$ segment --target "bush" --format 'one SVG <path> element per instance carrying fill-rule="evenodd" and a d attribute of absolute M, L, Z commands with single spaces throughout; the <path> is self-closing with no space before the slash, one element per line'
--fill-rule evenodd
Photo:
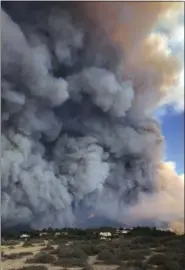
<path fill-rule="evenodd" d="M 81 249 L 77 247 L 67 247 L 59 246 L 59 247 L 56 251 L 56 256 L 57 254 L 58 258 L 73 258 L 80 259 L 84 261 L 88 258 L 87 254 Z"/>
<path fill-rule="evenodd" d="M 139 254 L 142 256 L 147 256 L 151 254 L 153 252 L 149 249 L 143 248 L 139 249 L 134 250 L 136 249 L 134 249 L 129 251 L 136 255 Z"/>
<path fill-rule="evenodd" d="M 116 269 L 117 270 L 128 270 L 128 266 L 125 265 L 127 264 L 122 262 Z"/>
<path fill-rule="evenodd" d="M 106 249 L 101 252 L 99 254 L 97 258 L 99 260 L 104 260 L 106 261 L 109 260 L 107 261 L 112 260 L 115 258 L 114 255 L 110 250 Z"/>
<path fill-rule="evenodd" d="M 81 270 L 93 270 L 94 269 L 93 266 L 88 264 L 89 265 L 87 265 Z"/>
<path fill-rule="evenodd" d="M 21 268 L 15 269 L 17 270 L 48 270 L 48 268 L 44 266 L 40 265 L 31 265 L 29 266 L 24 266 Z M 13 270 L 14 270 L 14 269 L 10 269 Z"/>
<path fill-rule="evenodd" d="M 147 268 L 145 264 L 141 261 L 133 261 L 131 262 L 123 263 L 115 270 L 149 270 L 149 268 Z"/>
<path fill-rule="evenodd" d="M 167 251 L 167 247 L 161 246 L 157 248 L 156 248 L 155 252 L 160 253 L 165 253 Z"/>
<path fill-rule="evenodd" d="M 44 239 L 40 238 L 31 238 L 33 239 L 29 239 L 29 243 L 34 244 L 42 244 L 44 241 Z"/>
<path fill-rule="evenodd" d="M 51 239 L 49 240 L 50 244 L 55 245 L 64 245 L 70 241 L 63 239 L 58 238 L 60 239 Z"/>
<path fill-rule="evenodd" d="M 149 253 L 147 250 L 145 250 L 137 251 L 139 250 L 129 251 L 126 247 L 125 251 L 124 251 L 119 248 L 114 248 L 116 249 L 109 249 L 104 250 L 100 253 L 99 254 L 97 258 L 99 259 L 97 260 L 103 260 L 105 263 L 106 261 L 110 264 L 118 264 L 119 262 L 124 260 L 125 261 L 131 260 L 140 261 L 144 260 L 146 255 Z"/>
<path fill-rule="evenodd" d="M 115 269 L 118 270 L 128 270 L 126 266 L 122 265 L 120 266 L 119 266 Z"/>
<path fill-rule="evenodd" d="M 142 270 L 148 269 L 147 268 L 146 266 L 142 261 L 136 260 L 129 262 L 126 263 L 127 269 Z"/>
<path fill-rule="evenodd" d="M 48 245 L 42 248 L 41 251 L 45 252 L 46 251 L 50 252 L 56 249 L 51 245 L 49 243 Z"/>
<path fill-rule="evenodd" d="M 55 262 L 56 259 L 55 258 L 53 255 L 45 253 L 41 253 L 37 254 L 32 258 L 26 260 L 26 263 L 32 263 L 30 264 L 34 263 L 49 264 Z"/>
<path fill-rule="evenodd" d="M 100 246 L 93 244 L 95 245 L 91 244 L 83 244 L 80 246 L 83 251 L 89 256 L 97 255 L 101 250 L 102 250 Z"/>
<path fill-rule="evenodd" d="M 185 258 L 184 253 L 180 253 L 182 254 L 179 254 L 178 260 L 177 260 L 182 269 L 184 269 L 185 263 Z M 184 252 L 184 249 L 183 250 Z"/>
<path fill-rule="evenodd" d="M 11 245 L 13 246 L 9 246 L 7 247 L 11 250 L 15 249 L 15 245 Z"/>
<path fill-rule="evenodd" d="M 33 245 L 33 244 L 27 241 L 23 243 L 22 247 L 32 247 Z"/>
<path fill-rule="evenodd" d="M 132 245 L 135 244 L 145 244 L 150 245 L 151 243 L 155 243 L 155 244 L 159 243 L 160 240 L 157 238 L 150 236 L 136 236 L 136 237 L 132 239 L 131 243 Z"/>
<path fill-rule="evenodd" d="M 73 267 L 84 267 L 86 264 L 86 262 L 82 261 L 84 260 L 73 258 L 60 258 L 53 263 L 55 266 L 70 267 L 68 268 Z"/>
<path fill-rule="evenodd" d="M 1 245 L 4 246 L 12 246 L 16 245 L 20 243 L 20 241 L 12 240 L 5 240 L 7 241 L 2 241 Z"/>
<path fill-rule="evenodd" d="M 165 270 L 179 270 L 184 268 L 184 264 L 182 264 L 182 267 L 180 263 L 180 262 L 172 260 L 174 259 L 165 255 L 159 254 L 155 254 L 157 255 L 154 255 L 148 259 L 147 264 L 157 265 L 161 267 L 165 268 Z"/>
<path fill-rule="evenodd" d="M 164 265 L 167 261 L 168 263 L 169 259 L 166 255 L 162 254 L 156 254 L 152 255 L 149 259 L 148 257 L 147 264 L 156 265 Z"/>
<path fill-rule="evenodd" d="M 21 257 L 30 256 L 34 254 L 31 252 L 21 252 L 19 253 L 6 254 L 2 254 L 3 259 L 11 260 L 16 259 L 23 258 Z"/>
<path fill-rule="evenodd" d="M 166 267 L 163 265 L 159 265 L 154 269 L 157 270 L 166 270 Z"/>
<path fill-rule="evenodd" d="M 120 259 L 125 260 L 138 260 L 136 261 L 140 260 L 144 260 L 146 255 L 147 251 L 128 251 L 126 252 L 122 252 L 120 256 Z"/>
<path fill-rule="evenodd" d="M 173 239 L 169 241 L 168 242 L 168 246 L 173 247 L 171 248 L 181 245 L 181 243 L 180 239 Z"/>

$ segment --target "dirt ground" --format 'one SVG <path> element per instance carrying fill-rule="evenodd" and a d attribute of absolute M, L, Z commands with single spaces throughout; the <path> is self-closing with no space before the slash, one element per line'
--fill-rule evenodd
<path fill-rule="evenodd" d="M 175 236 L 164 236 L 156 238 L 155 236 L 132 236 L 116 239 L 112 239 L 112 241 L 97 240 L 93 241 L 83 240 L 72 240 L 56 238 L 49 238 L 48 240 L 37 238 L 30 239 L 26 242 L 20 242 L 13 240 L 3 241 L 1 248 L 1 270 L 61 270 L 65 269 L 72 270 L 81 270 L 86 265 L 85 269 L 102 270 L 116 270 L 120 267 L 128 270 L 139 269 L 155 270 L 163 269 L 178 270 L 176 269 L 184 270 L 184 235 L 180 236 L 173 235 Z M 77 267 L 78 264 L 82 267 Z"/>
<path fill-rule="evenodd" d="M 1 253 L 3 253 L 6 255 L 23 252 L 30 252 L 34 253 L 32 255 L 17 259 L 2 259 L 1 262 L 1 270 L 19 269 L 20 268 L 24 266 L 29 266 L 25 262 L 27 259 L 35 255 L 40 252 L 40 250 L 47 246 L 48 242 L 44 240 L 44 245 L 40 243 L 41 244 L 34 244 L 33 246 L 29 247 L 24 247 L 22 246 L 24 242 L 20 242 L 20 243 L 12 247 L 10 246 L 1 246 Z M 95 265 L 93 265 L 96 261 L 96 256 L 89 256 L 88 259 L 88 263 L 93 266 L 93 270 L 114 270 L 119 266 L 117 265 L 112 265 L 110 266 L 101 264 Z M 65 269 L 67 268 L 63 268 L 60 266 L 55 266 L 48 264 L 44 264 L 48 269 L 49 270 L 58 270 Z M 83 268 L 79 267 L 71 267 L 66 269 L 74 270 L 80 270 Z"/>

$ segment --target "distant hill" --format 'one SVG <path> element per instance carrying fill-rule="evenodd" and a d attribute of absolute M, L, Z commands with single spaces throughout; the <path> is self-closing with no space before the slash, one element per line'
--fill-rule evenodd
<path fill-rule="evenodd" d="M 29 225 L 23 224 L 25 225 L 19 225 L 8 227 L 1 227 L 1 232 L 2 234 L 11 233 L 17 233 L 25 231 L 28 232 L 32 230 Z"/>
<path fill-rule="evenodd" d="M 159 226 L 156 226 L 159 224 L 155 224 L 155 222 L 148 220 L 141 221 L 136 224 L 132 224 L 128 225 L 129 224 L 118 222 L 120 221 L 113 220 L 107 217 L 99 215 L 97 215 L 83 219 L 81 216 L 75 225 L 74 227 L 83 229 L 88 228 L 97 228 L 104 227 L 121 228 L 119 227 L 126 228 L 130 228 L 138 226 L 145 227 L 154 227 L 167 228 L 168 226 L 168 224 L 164 223 Z M 2 234 L 7 233 L 12 233 L 27 232 L 32 231 L 32 230 L 29 225 L 30 224 L 20 224 L 15 226 L 9 227 L 2 226 L 1 229 Z"/>
<path fill-rule="evenodd" d="M 129 226 L 125 224 L 111 219 L 107 217 L 99 216 L 94 216 L 92 217 L 87 219 L 80 222 L 78 222 L 77 227 L 84 228 L 96 228 L 103 227 L 108 226 L 106 227 L 121 228 L 119 227 L 129 228 Z"/>

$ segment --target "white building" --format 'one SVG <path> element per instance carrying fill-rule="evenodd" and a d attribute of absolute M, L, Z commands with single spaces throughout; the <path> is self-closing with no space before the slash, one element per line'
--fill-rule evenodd
<path fill-rule="evenodd" d="M 68 242 L 64 245 L 69 246 L 73 244 L 73 242 L 71 241 Z"/>
<path fill-rule="evenodd" d="M 21 239 L 26 240 L 31 236 L 27 234 L 22 234 L 20 237 Z"/>
<path fill-rule="evenodd" d="M 106 240 L 111 238 L 112 234 L 109 232 L 101 232 L 99 233 L 100 237 L 101 240 Z"/>
<path fill-rule="evenodd" d="M 123 234 L 127 234 L 128 232 L 128 230 L 121 230 L 120 233 Z"/>
<path fill-rule="evenodd" d="M 174 232 L 174 230 L 170 228 L 157 228 L 158 230 L 163 231 L 170 232 Z"/>
<path fill-rule="evenodd" d="M 48 235 L 48 233 L 46 232 L 41 233 L 39 235 L 40 237 Z"/>
<path fill-rule="evenodd" d="M 100 232 L 100 236 L 109 237 L 111 237 L 112 234 L 109 232 Z"/>
<path fill-rule="evenodd" d="M 116 230 L 116 233 L 117 235 L 126 234 L 130 231 L 125 229 L 119 230 L 120 229 Z"/>
<path fill-rule="evenodd" d="M 68 235 L 68 232 L 62 232 L 61 235 L 66 235 L 64 236 Z"/>
<path fill-rule="evenodd" d="M 55 235 L 56 236 L 60 236 L 62 234 L 60 232 L 56 232 Z"/>

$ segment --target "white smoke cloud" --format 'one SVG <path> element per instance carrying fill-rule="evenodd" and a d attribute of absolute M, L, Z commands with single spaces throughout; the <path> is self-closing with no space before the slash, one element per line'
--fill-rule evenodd
<path fill-rule="evenodd" d="M 92 20 L 87 18 L 89 14 L 86 6 L 77 6 L 74 13 L 74 3 L 66 6 L 62 3 L 49 3 L 44 5 L 34 2 L 12 4 L 7 2 L 3 4 L 4 11 L 1 12 L 2 34 L 2 117 L 1 155 L 2 185 L 2 226 L 7 227 L 25 224 L 34 228 L 70 226 L 78 226 L 79 216 L 85 218 L 86 209 L 91 208 L 95 215 L 100 214 L 125 223 L 139 224 L 149 220 L 153 225 L 180 221 L 183 215 L 182 201 L 183 193 L 181 188 L 182 182 L 173 170 L 161 162 L 163 155 L 163 140 L 158 123 L 151 116 L 151 111 L 167 93 L 160 87 L 169 85 L 179 69 L 175 61 L 171 57 L 163 56 L 163 50 L 155 51 L 149 40 L 137 45 L 141 50 L 141 57 L 134 52 L 135 35 L 132 35 L 133 21 L 126 20 L 128 29 L 120 43 L 123 47 L 123 52 L 116 42 L 115 35 L 109 35 L 106 27 L 106 14 L 102 13 L 102 22 L 92 16 Z M 133 7 L 136 17 L 143 15 Z M 139 43 L 145 35 L 142 29 L 141 38 L 137 35 Z M 148 59 L 152 61 L 151 70 L 147 63 Z M 173 62 L 173 68 L 168 67 Z M 149 211 L 150 206 L 154 211 Z"/>
<path fill-rule="evenodd" d="M 31 48 L 27 42 L 26 38 L 18 25 L 14 23 L 8 15 L 3 11 L 1 11 L 2 31 L 2 76 L 9 76 L 10 80 L 14 80 L 19 79 L 25 89 L 32 91 L 30 92 L 39 97 L 44 97 L 50 100 L 53 105 L 59 105 L 63 103 L 68 97 L 67 87 L 67 83 L 63 78 L 56 79 L 48 73 L 47 65 L 45 65 L 45 55 L 41 53 L 44 51 L 33 50 L 35 48 Z M 51 96 L 51 91 L 53 92 Z"/>
<path fill-rule="evenodd" d="M 133 216 L 137 217 L 137 212 L 140 211 L 140 218 L 144 212 L 144 216 L 159 218 L 164 221 L 168 219 L 169 222 L 175 220 L 179 217 L 183 220 L 184 215 L 183 210 L 184 212 L 184 205 L 183 203 L 184 199 L 184 195 L 183 184 L 181 178 L 183 176 L 178 176 L 175 171 L 175 162 L 166 162 L 159 165 L 158 176 L 159 182 L 157 183 L 158 187 L 157 186 L 158 191 L 157 193 L 149 196 L 141 195 L 140 203 L 136 207 L 136 209 L 133 208 L 134 211 Z M 176 212 L 176 215 L 173 214 Z"/>
<path fill-rule="evenodd" d="M 75 92 L 77 95 L 77 91 L 86 93 L 92 96 L 93 102 L 105 112 L 109 112 L 117 117 L 121 117 L 125 116 L 126 111 L 128 111 L 132 104 L 132 101 L 134 97 L 134 92 L 132 88 L 132 84 L 130 81 L 119 84 L 114 74 L 104 69 L 92 67 L 84 70 L 78 75 L 72 76 L 70 80 L 70 84 L 71 92 Z"/>

